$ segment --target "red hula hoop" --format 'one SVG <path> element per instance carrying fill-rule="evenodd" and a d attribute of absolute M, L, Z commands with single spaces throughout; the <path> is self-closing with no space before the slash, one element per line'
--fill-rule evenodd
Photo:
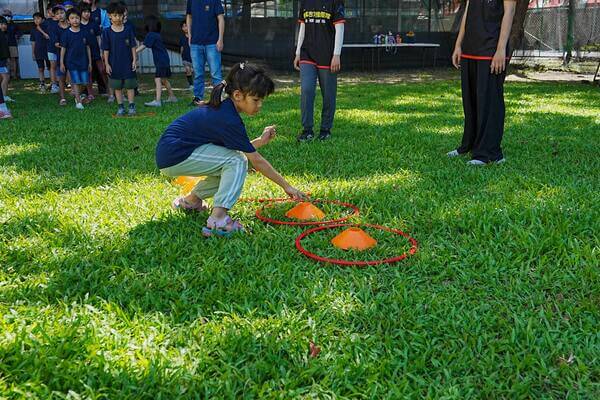
<path fill-rule="evenodd" d="M 410 255 L 414 255 L 417 251 L 418 247 L 418 242 L 408 234 L 402 231 L 378 225 L 368 224 L 333 224 L 313 228 L 304 232 L 297 237 L 295 243 L 299 252 L 310 258 L 322 262 L 345 266 L 369 266 L 383 264 L 390 264 L 398 262 L 406 258 Z M 311 234 L 320 231 L 340 227 L 347 227 L 358 227 L 363 226 L 386 231 L 402 236 L 408 239 L 411 244 L 411 248 L 406 252 L 399 256 L 380 260 L 368 261 L 351 261 L 339 259 L 335 259 L 323 257 L 308 251 L 302 246 L 301 241 Z"/>
<path fill-rule="evenodd" d="M 266 217 L 262 215 L 262 210 L 270 206 L 270 204 L 277 202 L 291 202 L 294 200 L 286 199 L 258 199 L 259 202 L 265 203 L 263 206 L 257 209 L 255 214 L 258 219 L 264 222 L 279 225 L 302 226 L 316 226 L 333 224 L 337 224 L 346 221 L 352 217 L 358 216 L 360 212 L 357 206 L 351 204 L 333 200 L 311 200 L 311 202 L 318 203 L 323 203 L 336 204 L 354 210 L 351 214 L 341 218 L 331 220 L 319 221 L 310 221 L 306 222 L 288 221 L 278 220 Z"/>

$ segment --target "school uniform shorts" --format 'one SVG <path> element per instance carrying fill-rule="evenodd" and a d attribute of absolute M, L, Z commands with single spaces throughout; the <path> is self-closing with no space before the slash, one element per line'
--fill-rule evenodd
<path fill-rule="evenodd" d="M 9 46 L 9 51 L 11 59 L 12 58 L 17 58 L 19 57 L 18 48 L 17 46 Z"/>
<path fill-rule="evenodd" d="M 119 79 L 109 78 L 109 85 L 111 89 L 118 90 L 126 89 L 128 90 L 137 88 L 138 84 L 137 83 L 137 79 L 135 78 L 123 79 Z"/>
<path fill-rule="evenodd" d="M 50 61 L 57 61 L 58 59 L 58 55 L 56 53 L 48 52 L 47 54 L 49 62 Z"/>
<path fill-rule="evenodd" d="M 89 81 L 89 72 L 86 70 L 69 70 L 70 75 L 71 79 L 71 83 L 79 85 L 86 85 Z"/>
<path fill-rule="evenodd" d="M 50 69 L 50 63 L 48 59 L 36 59 L 36 62 L 39 69 L 43 69 L 45 68 Z"/>
<path fill-rule="evenodd" d="M 171 75 L 171 71 L 170 67 L 156 67 L 155 76 L 157 78 L 170 78 L 172 74 Z"/>
<path fill-rule="evenodd" d="M 1 66 L 0 69 L 0 74 L 8 74 L 9 72 L 8 68 L 5 66 Z"/>

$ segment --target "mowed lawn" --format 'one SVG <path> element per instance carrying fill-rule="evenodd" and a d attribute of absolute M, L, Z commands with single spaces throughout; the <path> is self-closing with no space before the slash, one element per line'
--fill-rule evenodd
<path fill-rule="evenodd" d="M 175 398 L 341 398 L 365 399 L 432 398 L 460 399 L 473 398 L 600 398 L 600 90 L 589 85 L 550 83 L 507 83 L 507 118 L 504 148 L 507 164 L 482 168 L 467 168 L 464 158 L 448 159 L 443 155 L 458 144 L 463 130 L 459 80 L 392 84 L 340 84 L 333 140 L 300 145 L 294 140 L 299 128 L 299 89 L 282 88 L 266 101 L 259 116 L 244 119 L 253 137 L 267 124 L 278 124 L 278 139 L 261 151 L 288 180 L 316 198 L 346 201 L 361 207 L 360 221 L 404 229 L 419 241 L 419 253 L 401 263 L 360 269 L 319 264 L 299 254 L 292 243 L 302 228 L 267 226 L 253 217 L 257 204 L 243 201 L 233 211 L 252 232 L 229 240 L 205 239 L 199 234 L 207 215 L 185 215 L 169 209 L 178 189 L 156 171 L 153 152 L 159 136 L 170 121 L 190 109 L 184 102 L 168 106 L 145 118 L 113 119 L 114 107 L 98 101 L 83 111 L 59 107 L 55 96 L 35 93 L 35 82 L 16 86 L 13 121 L 0 121 L 0 398 L 170 399 Z M 249 175 L 243 197 L 282 197 L 281 190 L 257 174 Z M 153 94 L 146 90 L 137 102 L 141 113 Z M 308 352 L 311 341 L 322 350 L 315 358 Z M 325 253 L 331 252 L 327 240 L 315 240 Z"/>

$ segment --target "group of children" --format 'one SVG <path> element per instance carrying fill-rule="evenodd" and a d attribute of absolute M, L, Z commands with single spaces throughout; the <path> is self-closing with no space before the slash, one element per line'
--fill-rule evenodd
<path fill-rule="evenodd" d="M 276 126 L 268 126 L 258 138 L 250 141 L 240 114 L 254 115 L 261 110 L 263 99 L 274 92 L 274 83 L 263 69 L 248 63 L 237 63 L 225 79 L 214 87 L 208 104 L 198 107 L 173 121 L 163 133 L 156 146 L 156 164 L 165 176 L 204 176 L 188 195 L 175 198 L 171 206 L 176 209 L 201 212 L 207 211 L 206 198 L 214 197 L 212 210 L 202 233 L 206 236 L 227 236 L 244 230 L 242 224 L 227 214 L 240 197 L 245 180 L 249 160 L 255 169 L 280 186 L 290 198 L 298 201 L 308 196 L 290 184 L 256 150 L 269 143 L 276 135 Z M 471 166 L 505 162 L 500 146 L 503 132 L 504 114 L 503 88 L 507 58 L 510 51 L 507 47 L 514 11 L 514 0 L 478 3 L 468 2 L 452 58 L 454 65 L 462 69 L 462 86 L 465 121 L 463 139 L 460 147 L 448 153 L 449 158 L 471 152 Z M 316 81 L 320 83 L 324 99 L 319 139 L 329 139 L 335 111 L 336 75 L 341 67 L 340 55 L 342 47 L 345 21 L 343 0 L 301 0 L 299 20 L 300 26 L 294 66 L 301 71 L 301 105 L 303 130 L 297 140 L 304 141 L 313 139 L 313 111 Z M 160 21 L 153 16 L 146 19 L 147 34 L 142 46 L 137 46 L 134 31 L 125 24 L 126 10 L 121 3 L 112 3 L 107 10 L 112 25 L 101 32 L 101 45 L 105 69 L 119 106 L 119 115 L 125 114 L 122 91 L 126 89 L 130 115 L 135 113 L 134 96 L 137 53 L 147 48 L 152 48 L 156 72 L 155 80 L 157 95 L 151 105 L 161 105 L 160 91 L 163 85 L 168 89 L 170 100 L 175 100 L 168 79 L 171 74 L 165 47 L 160 38 Z M 89 73 L 93 68 L 94 50 L 90 44 L 95 38 L 91 28 L 83 29 L 80 10 L 69 10 L 65 19 L 59 9 L 53 8 L 56 25 L 47 25 L 48 35 L 39 19 L 36 26 L 54 40 L 50 42 L 60 51 L 60 67 L 55 74 L 63 79 L 60 90 L 64 90 L 64 73 L 70 72 L 76 103 L 80 109 L 79 86 L 89 83 Z M 181 41 L 183 54 L 186 50 L 185 41 Z M 494 16 L 485 20 L 484 15 Z"/>
<path fill-rule="evenodd" d="M 156 70 L 155 77 L 155 99 L 144 105 L 151 107 L 160 107 L 162 103 L 162 89 L 166 87 L 168 94 L 167 102 L 177 102 L 169 80 L 171 73 L 169 55 L 160 35 L 161 29 L 160 19 L 152 15 L 145 19 L 146 36 L 142 44 L 138 45 L 133 24 L 127 20 L 127 7 L 123 1 L 111 3 L 105 11 L 97 8 L 95 0 L 84 0 L 76 7 L 67 2 L 48 7 L 46 18 L 39 12 L 33 15 L 34 25 L 30 37 L 33 58 L 37 64 L 38 70 L 40 91 L 46 91 L 45 72 L 49 71 L 51 83 L 50 88 L 51 93 L 58 93 L 60 106 L 66 105 L 65 88 L 70 83 L 76 109 L 83 109 L 85 104 L 94 100 L 93 82 L 97 82 L 99 94 L 107 94 L 109 103 L 116 101 L 118 105 L 116 116 L 136 115 L 135 98 L 138 86 L 136 72 L 139 53 L 147 48 L 151 49 Z M 184 20 L 181 24 L 182 36 L 180 48 L 188 82 L 191 87 L 193 71 L 188 41 L 183 39 L 187 34 L 186 24 Z M 9 77 L 4 76 L 8 71 L 3 62 L 3 56 L 9 54 L 2 36 L 3 22 L 0 17 L 0 75 L 2 79 L 0 87 L 6 101 L 12 100 L 7 95 Z M 0 118 L 10 118 L 9 110 L 4 106 L 6 111 Z M 126 113 L 124 102 L 126 97 L 129 107 Z"/>

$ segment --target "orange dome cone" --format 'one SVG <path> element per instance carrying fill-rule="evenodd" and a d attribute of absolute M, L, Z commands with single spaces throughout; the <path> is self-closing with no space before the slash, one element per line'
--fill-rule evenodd
<path fill-rule="evenodd" d="M 205 179 L 202 177 L 179 176 L 172 182 L 176 185 L 181 186 L 181 193 L 183 194 L 187 194 L 191 192 L 191 191 L 196 185 L 200 180 Z"/>
<path fill-rule="evenodd" d="M 291 209 L 286 212 L 285 216 L 289 218 L 300 220 L 322 220 L 325 216 L 324 212 L 312 204 L 307 202 L 301 202 Z"/>
<path fill-rule="evenodd" d="M 366 232 L 359 228 L 355 227 L 352 227 L 345 230 L 331 240 L 332 244 L 336 247 L 346 250 L 353 249 L 361 251 L 374 247 L 378 242 L 366 233 Z"/>

